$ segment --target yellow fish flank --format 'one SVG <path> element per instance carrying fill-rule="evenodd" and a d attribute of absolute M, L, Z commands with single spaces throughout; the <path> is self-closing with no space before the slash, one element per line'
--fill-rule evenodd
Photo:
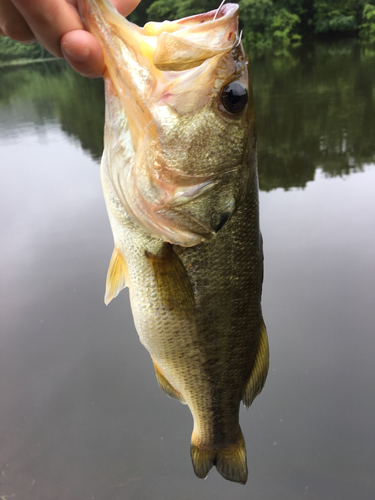
<path fill-rule="evenodd" d="M 245 483 L 248 475 L 244 440 L 239 424 L 239 407 L 242 400 L 247 409 L 264 385 L 268 369 L 268 341 L 261 310 L 261 293 L 263 274 L 262 242 L 259 227 L 255 115 L 248 63 L 238 35 L 238 4 L 226 4 L 218 10 L 172 22 L 150 23 L 141 28 L 121 17 L 107 0 L 80 0 L 81 16 L 87 28 L 98 40 L 103 48 L 107 69 L 105 74 L 106 104 L 105 145 L 101 169 L 103 188 L 115 245 L 107 276 L 105 303 L 113 299 L 125 286 L 129 286 L 132 311 L 140 340 L 150 353 L 159 385 L 168 395 L 188 405 L 194 419 L 191 447 L 191 458 L 196 475 L 204 479 L 213 465 L 228 480 Z"/>

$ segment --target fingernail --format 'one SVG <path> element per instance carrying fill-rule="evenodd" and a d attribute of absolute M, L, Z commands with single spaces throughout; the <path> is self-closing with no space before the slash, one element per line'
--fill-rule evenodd
<path fill-rule="evenodd" d="M 62 52 L 68 56 L 70 58 L 78 62 L 82 62 L 86 61 L 89 57 L 90 53 L 90 51 L 88 47 L 81 47 L 77 48 L 76 46 L 73 47 L 63 43 L 61 47 Z"/>

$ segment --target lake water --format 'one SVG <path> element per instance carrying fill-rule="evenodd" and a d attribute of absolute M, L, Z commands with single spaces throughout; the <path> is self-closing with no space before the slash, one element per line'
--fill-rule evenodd
<path fill-rule="evenodd" d="M 311 46 L 288 57 L 254 60 L 252 70 L 258 122 L 261 218 L 265 255 L 263 307 L 270 340 L 271 364 L 266 386 L 249 411 L 241 410 L 241 426 L 247 443 L 249 478 L 246 487 L 224 481 L 213 468 L 205 482 L 194 477 L 189 452 L 192 421 L 188 408 L 166 397 L 157 386 L 150 357 L 140 343 L 133 324 L 126 290 L 106 308 L 103 302 L 105 278 L 113 245 L 99 178 L 99 160 L 102 149 L 103 107 L 102 82 L 85 80 L 71 71 L 63 62 L 0 70 L 0 271 L 1 275 L 0 384 L 0 498 L 51 500 L 162 500 L 223 499 L 243 500 L 373 500 L 375 484 L 375 53 L 350 42 Z"/>

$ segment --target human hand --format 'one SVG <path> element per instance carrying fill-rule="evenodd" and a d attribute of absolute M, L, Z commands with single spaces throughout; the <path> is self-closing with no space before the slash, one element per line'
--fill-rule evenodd
<path fill-rule="evenodd" d="M 105 69 L 103 54 L 99 43 L 89 32 L 85 31 L 78 12 L 78 0 L 0 0 L 0 36 L 5 36 L 21 42 L 32 42 L 38 39 L 49 52 L 58 57 L 64 57 L 73 68 L 84 76 L 91 77 L 101 76 Z M 110 0 L 121 14 L 125 16 L 130 14 L 141 0 Z"/>

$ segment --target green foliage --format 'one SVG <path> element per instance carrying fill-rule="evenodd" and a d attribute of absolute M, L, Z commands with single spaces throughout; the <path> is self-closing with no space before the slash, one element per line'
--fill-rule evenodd
<path fill-rule="evenodd" d="M 249 45 L 261 50 L 270 48 L 272 45 L 272 38 L 270 35 L 270 26 L 273 13 L 273 4 L 272 0 L 240 0 L 241 18 L 244 29 L 244 34 L 243 38 Z"/>
<path fill-rule="evenodd" d="M 5 37 L 0 37 L 0 61 L 7 61 L 19 59 L 42 59 L 51 57 L 51 54 L 48 53 L 41 44 L 37 43 L 29 44 L 25 44 L 17 42 Z"/>
<path fill-rule="evenodd" d="M 155 0 L 147 10 L 147 14 L 150 20 L 158 21 L 178 19 L 208 11 L 213 10 L 218 8 L 220 2 L 216 0 Z"/>
<path fill-rule="evenodd" d="M 375 22 L 374 18 L 375 0 L 227 0 L 238 2 L 241 10 L 240 19 L 240 27 L 244 31 L 243 39 L 247 48 L 258 53 L 269 51 L 280 54 L 285 53 L 291 45 L 297 45 L 302 38 L 312 34 L 329 36 L 334 34 L 359 33 L 364 41 L 375 41 Z M 134 12 L 130 13 L 129 20 L 141 26 L 150 20 L 159 21 L 176 19 L 217 9 L 221 0 L 142 0 Z M 50 57 L 47 51 L 39 44 L 28 45 L 15 42 L 4 37 L 0 38 L 0 62 L 24 59 L 36 59 Z"/>
<path fill-rule="evenodd" d="M 137 7 L 128 17 L 129 20 L 139 26 L 142 26 L 150 20 L 147 14 L 147 10 L 153 2 L 153 0 L 141 0 L 141 1 Z"/>
<path fill-rule="evenodd" d="M 273 40 L 275 43 L 283 45 L 289 45 L 290 41 L 296 42 L 300 41 L 300 35 L 294 33 L 295 26 L 300 22 L 299 16 L 291 13 L 284 8 L 281 8 L 275 15 L 272 20 L 271 29 Z"/>
<path fill-rule="evenodd" d="M 300 19 L 298 15 L 290 12 L 284 7 L 277 7 L 275 3 L 271 0 L 241 0 L 240 3 L 242 23 L 244 27 L 244 40 L 249 46 L 261 51 L 272 48 L 277 49 L 281 49 L 287 46 L 292 42 L 298 42 L 300 37 L 295 31 L 296 26 L 300 23 Z"/>
<path fill-rule="evenodd" d="M 361 22 L 364 5 L 367 3 L 371 3 L 372 0 L 348 0 L 314 0 L 314 32 L 317 34 L 344 33 L 344 32 L 357 31 Z"/>
<path fill-rule="evenodd" d="M 370 4 L 366 4 L 363 11 L 363 21 L 360 27 L 360 31 L 359 33 L 361 38 L 365 41 L 371 43 L 375 43 L 375 6 Z"/>
<path fill-rule="evenodd" d="M 329 14 L 333 17 L 326 19 L 322 19 L 317 22 L 315 29 L 315 33 L 343 32 L 348 31 L 353 31 L 357 28 L 357 24 L 354 16 L 344 16 L 339 14 L 341 13 L 334 11 Z"/>

